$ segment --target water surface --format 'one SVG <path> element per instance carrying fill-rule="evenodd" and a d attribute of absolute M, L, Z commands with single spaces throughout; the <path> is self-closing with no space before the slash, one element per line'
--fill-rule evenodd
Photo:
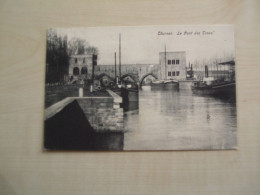
<path fill-rule="evenodd" d="M 193 95 L 191 90 L 151 90 L 150 86 L 146 86 L 141 90 L 139 92 L 139 110 L 125 112 L 125 128 L 126 132 L 124 136 L 124 150 L 176 150 L 229 149 L 234 149 L 236 146 L 236 104 L 233 102 L 208 96 L 201 96 Z"/>

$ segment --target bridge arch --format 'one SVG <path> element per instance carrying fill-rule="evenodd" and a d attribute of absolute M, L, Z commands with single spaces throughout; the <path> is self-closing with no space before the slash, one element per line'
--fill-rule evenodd
<path fill-rule="evenodd" d="M 141 79 L 140 80 L 140 87 L 142 87 L 143 82 L 146 77 L 151 76 L 155 78 L 155 79 L 159 79 L 158 78 L 154 73 L 150 73 L 143 75 Z"/>
<path fill-rule="evenodd" d="M 95 75 L 95 79 L 99 80 L 103 78 L 105 76 L 109 78 L 109 79 L 114 81 L 114 78 L 113 78 L 109 75 L 105 73 L 102 73 L 98 75 Z"/>
<path fill-rule="evenodd" d="M 96 74 L 95 79 L 99 80 L 103 86 L 107 87 L 112 83 L 114 82 L 114 78 L 113 78 L 107 74 L 105 73 L 101 73 L 103 74 L 97 75 Z M 103 80 L 103 77 L 107 77 L 110 81 L 106 80 Z"/>
<path fill-rule="evenodd" d="M 135 75 L 130 74 L 126 74 L 122 76 L 121 75 L 121 80 L 126 79 L 124 78 L 129 77 L 136 83 L 138 83 L 138 79 L 136 79 Z"/>

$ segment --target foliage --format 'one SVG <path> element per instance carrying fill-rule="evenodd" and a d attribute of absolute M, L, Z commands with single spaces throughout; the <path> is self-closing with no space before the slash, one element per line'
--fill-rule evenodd
<path fill-rule="evenodd" d="M 62 36 L 57 34 L 56 30 L 52 29 L 49 29 L 47 33 L 47 45 L 46 64 L 47 64 L 46 71 L 46 83 L 53 83 L 60 82 L 64 81 L 64 75 L 68 74 L 69 57 L 68 52 L 67 40 L 67 36 Z"/>
<path fill-rule="evenodd" d="M 87 54 L 94 55 L 92 54 L 98 55 L 99 51 L 98 52 L 98 48 L 91 46 L 87 47 L 85 50 L 86 54 Z"/>
<path fill-rule="evenodd" d="M 84 54 L 85 52 L 85 48 L 88 47 L 88 43 L 86 42 L 87 41 L 79 38 L 77 38 L 73 37 L 68 43 L 68 51 L 69 55 L 77 55 Z"/>
<path fill-rule="evenodd" d="M 71 57 L 71 55 L 76 55 L 87 54 L 91 55 L 95 54 L 98 55 L 98 49 L 95 47 L 89 45 L 86 40 L 79 38 L 73 37 L 68 43 L 68 53 Z"/>
<path fill-rule="evenodd" d="M 98 49 L 95 47 L 89 45 L 86 40 L 79 38 L 74 37 L 68 41 L 68 39 L 66 35 L 61 35 L 54 29 L 49 29 L 47 33 L 47 43 L 46 66 L 46 83 L 51 83 L 64 82 L 65 76 L 68 75 L 69 61 L 70 56 L 75 55 L 80 55 L 85 54 L 94 55 L 92 54 L 98 55 Z"/>

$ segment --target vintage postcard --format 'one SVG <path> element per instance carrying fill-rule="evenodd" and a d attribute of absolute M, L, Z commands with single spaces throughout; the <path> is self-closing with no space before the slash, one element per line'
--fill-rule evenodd
<path fill-rule="evenodd" d="M 152 150 L 213 150 L 236 149 L 237 145 L 236 81 L 235 66 L 234 30 L 232 25 L 177 25 L 175 26 L 145 26 L 123 27 L 66 28 L 49 29 L 47 33 L 45 96 L 44 148 L 48 150 L 101 150 L 105 151 Z"/>

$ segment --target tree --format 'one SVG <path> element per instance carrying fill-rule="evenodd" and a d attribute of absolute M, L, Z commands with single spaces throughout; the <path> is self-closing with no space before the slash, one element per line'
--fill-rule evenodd
<path fill-rule="evenodd" d="M 64 80 L 64 75 L 68 74 L 68 70 L 69 60 L 67 42 L 67 36 L 64 36 L 58 35 L 56 30 L 54 29 L 49 29 L 47 33 L 47 40 L 46 69 L 46 83 L 50 83 L 61 82 Z"/>
<path fill-rule="evenodd" d="M 78 55 L 83 54 L 85 53 L 85 49 L 89 46 L 85 39 L 75 38 L 75 37 L 71 39 L 68 43 L 68 54 L 71 55 Z"/>
<path fill-rule="evenodd" d="M 90 46 L 85 49 L 85 53 L 87 54 L 94 55 L 92 54 L 97 55 L 98 55 L 99 51 L 98 52 L 98 48 L 91 46 Z"/>
<path fill-rule="evenodd" d="M 98 55 L 98 49 L 96 47 L 90 46 L 86 40 L 79 38 L 73 37 L 68 43 L 68 54 L 69 56 L 74 55 L 78 55 L 85 54 L 94 55 L 92 54 Z"/>
<path fill-rule="evenodd" d="M 71 55 L 78 55 L 85 54 L 94 55 L 92 54 L 98 55 L 98 50 L 96 47 L 90 46 L 89 45 L 86 40 L 78 38 L 72 38 L 69 42 L 66 35 L 59 35 L 55 29 L 50 29 L 47 33 L 47 43 L 46 66 L 46 83 L 50 83 L 63 82 L 65 77 L 63 76 L 68 75 L 69 59 Z"/>

